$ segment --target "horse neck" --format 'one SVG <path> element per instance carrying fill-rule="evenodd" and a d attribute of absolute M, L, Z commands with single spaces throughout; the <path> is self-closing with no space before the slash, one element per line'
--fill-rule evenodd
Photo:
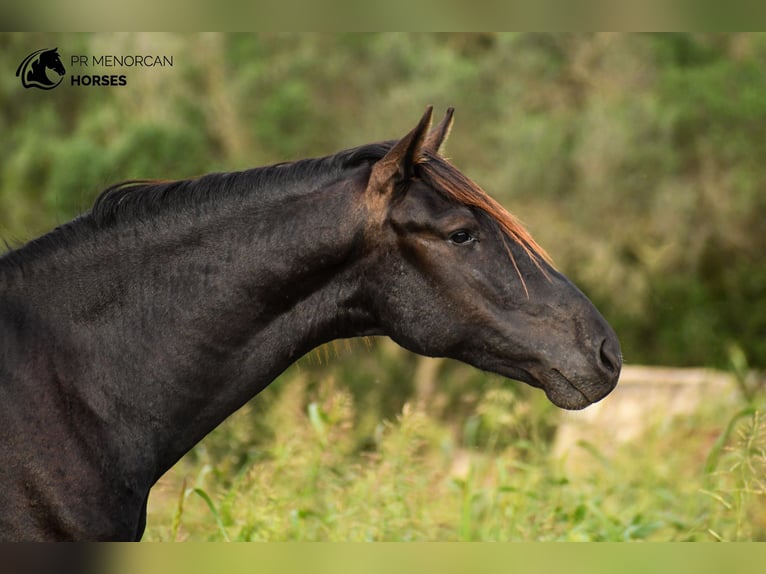
<path fill-rule="evenodd" d="M 224 206 L 199 217 L 181 216 L 96 231 L 87 239 L 80 239 L 70 251 L 32 262 L 21 283 L 28 306 L 55 340 L 55 370 L 103 424 L 104 432 L 141 450 L 154 452 L 156 457 L 139 456 L 152 481 L 225 418 L 272 381 L 284 369 L 314 347 L 331 339 L 369 333 L 374 326 L 365 306 L 357 251 L 362 212 L 356 207 L 351 183 L 340 183 L 312 193 L 292 195 L 284 201 Z"/>

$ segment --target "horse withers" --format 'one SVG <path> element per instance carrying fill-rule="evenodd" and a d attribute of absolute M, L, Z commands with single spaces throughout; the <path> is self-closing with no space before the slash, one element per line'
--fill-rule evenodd
<path fill-rule="evenodd" d="M 88 213 L 0 258 L 0 537 L 12 540 L 138 540 L 144 531 L 148 492 L 157 479 L 196 443 L 306 352 L 333 339 L 384 334 L 415 353 L 452 358 L 539 387 L 557 406 L 577 410 L 601 399 L 615 387 L 622 364 L 617 335 L 585 296 L 552 266 L 546 254 L 508 212 L 438 153 L 452 123 L 452 109 L 432 131 L 430 106 L 416 127 L 400 140 L 365 145 L 322 158 L 176 181 L 133 181 L 104 190 Z"/>

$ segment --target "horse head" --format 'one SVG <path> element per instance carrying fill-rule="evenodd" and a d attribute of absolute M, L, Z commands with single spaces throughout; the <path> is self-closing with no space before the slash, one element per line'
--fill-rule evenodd
<path fill-rule="evenodd" d="M 63 76 L 65 73 L 65 69 L 61 61 L 60 56 L 56 48 L 52 49 L 46 50 L 40 54 L 39 61 L 45 68 L 55 71 L 59 76 Z"/>
<path fill-rule="evenodd" d="M 483 369 L 542 388 L 553 403 L 566 409 L 580 409 L 603 398 L 615 387 L 623 364 L 617 335 L 587 297 L 553 266 L 548 256 L 509 213 L 438 153 L 452 126 L 452 109 L 438 126 L 429 133 L 431 111 L 429 107 L 417 126 L 389 149 L 385 156 L 373 165 L 364 198 L 372 214 L 368 237 L 376 246 L 375 276 L 389 278 L 373 285 L 375 310 L 384 332 L 405 347 L 420 354 L 454 358 Z"/>

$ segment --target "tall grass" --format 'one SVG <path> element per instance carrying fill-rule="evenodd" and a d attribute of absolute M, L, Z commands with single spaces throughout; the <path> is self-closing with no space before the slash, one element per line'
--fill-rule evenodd
<path fill-rule="evenodd" d="M 307 372 L 292 372 L 280 390 L 268 390 L 215 431 L 163 479 L 150 498 L 149 526 L 144 540 L 349 541 L 466 540 L 497 541 L 532 540 L 624 541 L 629 540 L 766 540 L 766 421 L 762 402 L 723 408 L 710 404 L 691 415 L 667 421 L 661 415 L 640 440 L 605 450 L 608 438 L 595 436 L 568 457 L 555 457 L 550 451 L 559 413 L 534 394 L 522 398 L 506 385 L 493 382 L 467 415 L 449 418 L 429 404 L 407 402 L 395 417 L 374 421 L 358 408 L 351 392 L 327 374 L 313 385 Z"/>

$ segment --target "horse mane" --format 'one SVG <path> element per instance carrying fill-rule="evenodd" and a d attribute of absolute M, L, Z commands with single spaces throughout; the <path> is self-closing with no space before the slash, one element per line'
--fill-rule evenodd
<path fill-rule="evenodd" d="M 314 187 L 324 185 L 340 176 L 339 170 L 327 170 L 327 164 L 329 158 L 309 159 L 279 163 L 268 166 L 233 172 L 211 173 L 194 178 L 178 180 L 129 180 L 111 186 L 100 193 L 89 213 L 96 225 L 102 227 L 122 222 L 148 219 L 161 213 L 170 211 L 177 212 L 186 208 L 197 208 L 210 204 L 214 205 L 231 198 L 242 199 L 258 194 L 260 190 L 271 187 L 280 187 L 284 196 L 289 195 L 309 183 Z"/>
<path fill-rule="evenodd" d="M 80 236 L 83 226 L 107 227 L 128 222 L 146 221 L 162 213 L 183 213 L 186 208 L 199 210 L 206 205 L 217 204 L 228 199 L 252 197 L 267 188 L 280 188 L 281 196 L 288 196 L 306 189 L 308 183 L 315 189 L 344 177 L 349 170 L 373 163 L 384 157 L 396 141 L 384 141 L 345 150 L 330 156 L 279 163 L 268 166 L 233 172 L 208 174 L 196 178 L 177 180 L 131 180 L 116 184 L 101 192 L 88 212 L 48 234 L 29 243 L 21 249 L 4 254 L 0 259 L 13 259 L 20 263 L 23 254 L 38 253 L 62 244 L 68 238 Z M 552 265 L 550 257 L 534 240 L 520 222 L 479 186 L 438 154 L 426 152 L 416 162 L 416 176 L 449 199 L 485 214 L 507 238 L 519 245 L 536 265 L 541 268 L 541 260 Z M 516 262 L 508 249 L 515 267 Z"/>

